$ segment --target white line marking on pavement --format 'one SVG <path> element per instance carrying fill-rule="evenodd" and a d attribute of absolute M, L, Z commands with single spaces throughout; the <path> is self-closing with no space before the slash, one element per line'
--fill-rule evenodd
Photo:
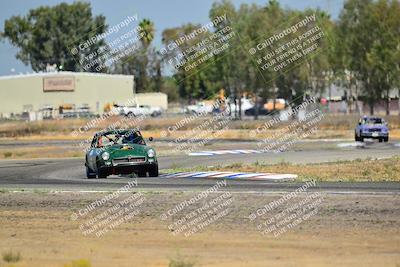
<path fill-rule="evenodd" d="M 353 142 L 351 143 L 340 143 L 336 145 L 339 147 L 365 147 L 366 144 L 362 142 Z"/>
<path fill-rule="evenodd" d="M 216 155 L 233 154 L 246 154 L 261 153 L 265 153 L 262 151 L 250 149 L 245 149 L 247 150 L 242 149 L 238 149 L 236 150 L 224 150 L 206 151 L 192 152 L 187 155 L 192 156 L 212 156 Z"/>

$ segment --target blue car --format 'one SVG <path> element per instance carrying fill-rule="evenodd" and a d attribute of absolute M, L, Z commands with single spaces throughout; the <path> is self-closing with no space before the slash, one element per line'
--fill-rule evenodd
<path fill-rule="evenodd" d="M 379 142 L 385 141 L 383 142 L 388 142 L 389 138 L 389 134 L 388 125 L 384 120 L 384 119 L 377 117 L 372 117 L 364 116 L 364 117 L 360 119 L 356 128 L 355 129 L 355 141 L 358 141 L 363 142 L 365 138 L 379 139 Z"/>

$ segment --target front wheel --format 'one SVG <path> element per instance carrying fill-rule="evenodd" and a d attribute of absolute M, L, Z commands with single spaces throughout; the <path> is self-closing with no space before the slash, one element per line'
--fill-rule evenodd
<path fill-rule="evenodd" d="M 105 171 L 104 170 L 102 171 L 100 167 L 97 165 L 97 177 L 100 178 L 107 178 L 107 175 Z"/>
<path fill-rule="evenodd" d="M 157 177 L 159 176 L 158 165 L 156 165 L 152 167 L 149 169 L 149 176 L 152 177 Z"/>
<path fill-rule="evenodd" d="M 103 171 L 99 170 L 97 174 L 98 178 L 107 178 L 107 176 Z"/>
<path fill-rule="evenodd" d="M 144 170 L 139 170 L 138 175 L 138 177 L 146 177 L 147 176 L 147 172 Z"/>
<path fill-rule="evenodd" d="M 91 170 L 87 165 L 86 168 L 86 175 L 88 179 L 96 178 L 96 173 Z"/>
<path fill-rule="evenodd" d="M 389 141 L 389 137 L 384 137 L 384 142 L 388 142 Z"/>

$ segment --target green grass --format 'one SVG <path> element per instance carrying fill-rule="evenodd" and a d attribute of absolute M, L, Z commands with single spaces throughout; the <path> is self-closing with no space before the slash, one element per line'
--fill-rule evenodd
<path fill-rule="evenodd" d="M 11 263 L 20 261 L 22 258 L 20 252 L 16 252 L 16 253 L 11 250 L 8 251 L 3 253 L 2 252 L 2 257 L 3 261 L 8 262 L 6 263 Z"/>
<path fill-rule="evenodd" d="M 168 267 L 193 267 L 195 266 L 195 262 L 192 260 L 187 259 L 183 257 L 179 254 L 175 257 L 170 259 L 170 261 Z"/>
<path fill-rule="evenodd" d="M 4 152 L 3 154 L 4 158 L 10 158 L 11 157 L 13 153 L 11 152 Z"/>
<path fill-rule="evenodd" d="M 34 189 L 33 192 L 35 194 L 41 195 L 45 195 L 49 193 L 49 191 L 48 190 Z"/>
<path fill-rule="evenodd" d="M 83 259 L 77 259 L 79 260 L 75 260 L 68 264 L 65 264 L 64 267 L 90 267 L 92 266 L 89 260 Z"/>

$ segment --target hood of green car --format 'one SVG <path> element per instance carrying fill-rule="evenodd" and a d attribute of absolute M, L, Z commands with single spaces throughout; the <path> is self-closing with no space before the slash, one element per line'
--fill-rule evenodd
<path fill-rule="evenodd" d="M 147 156 L 147 151 L 152 148 L 144 145 L 132 144 L 125 144 L 119 145 L 121 144 L 114 144 L 116 145 L 109 146 L 104 148 L 104 151 L 106 151 L 110 154 L 110 158 L 117 158 L 131 156 Z"/>

